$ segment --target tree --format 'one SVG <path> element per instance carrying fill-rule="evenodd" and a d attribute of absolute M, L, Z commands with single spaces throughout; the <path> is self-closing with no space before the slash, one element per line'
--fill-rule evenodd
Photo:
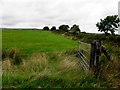
<path fill-rule="evenodd" d="M 62 32 L 68 32 L 69 26 L 67 25 L 61 25 L 60 27 L 59 25 L 59 30 Z"/>
<path fill-rule="evenodd" d="M 56 31 L 56 27 L 54 25 L 51 29 L 51 31 Z"/>
<path fill-rule="evenodd" d="M 74 24 L 71 28 L 70 31 L 71 32 L 74 34 L 80 33 L 79 25 Z"/>
<path fill-rule="evenodd" d="M 110 32 L 113 36 L 115 33 L 115 32 L 117 29 L 119 25 L 120 19 L 119 21 L 118 15 L 113 15 L 111 16 L 107 16 L 104 20 L 100 19 L 100 22 L 97 23 L 96 26 L 98 29 L 98 31 L 103 32 L 105 32 L 106 35 L 110 34 L 108 33 Z"/>
<path fill-rule="evenodd" d="M 50 27 L 46 26 L 42 29 L 45 30 L 49 30 L 49 28 Z"/>

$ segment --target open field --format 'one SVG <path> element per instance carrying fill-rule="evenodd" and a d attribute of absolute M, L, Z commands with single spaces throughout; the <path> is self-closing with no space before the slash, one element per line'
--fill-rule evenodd
<path fill-rule="evenodd" d="M 89 64 L 90 44 L 79 42 L 79 47 L 76 46 L 78 46 L 78 42 L 67 38 L 68 37 L 63 37 L 62 35 L 48 31 L 30 30 L 19 30 L 21 31 L 16 30 L 12 30 L 8 31 L 9 30 L 4 30 L 2 34 L 2 42 L 3 54 L 5 54 L 4 60 L 2 62 L 3 69 L 2 84 L 3 88 L 94 88 L 119 87 L 120 80 L 119 75 L 120 75 L 119 70 L 119 63 L 120 65 L 119 58 L 119 50 L 118 48 L 113 46 L 111 50 L 111 56 L 112 56 L 110 61 L 106 61 L 106 58 L 102 55 L 101 59 L 103 62 L 101 69 L 102 69 L 101 76 L 100 78 L 96 78 L 93 73 L 89 70 L 90 71 L 84 71 L 81 64 L 80 65 L 80 61 L 81 60 L 76 57 L 76 52 L 79 48 L 87 52 L 83 54 L 88 57 L 88 62 Z M 87 34 L 84 34 L 84 36 L 77 40 L 88 42 L 83 39 L 85 39 L 89 41 L 93 36 L 89 34 L 89 38 L 87 38 Z M 107 45 L 104 44 L 109 51 L 111 46 L 111 45 L 107 43 L 105 44 Z M 22 56 L 20 55 L 19 51 L 21 52 Z M 24 57 L 28 57 L 29 58 L 24 58 Z M 118 45 L 120 44 L 115 44 Z M 115 52 L 118 51 L 117 53 Z"/>
<path fill-rule="evenodd" d="M 3 80 L 2 78 L 3 84 L 3 88 L 17 88 L 15 87 L 22 88 L 42 88 L 55 87 L 68 88 L 72 87 L 76 88 L 81 87 L 100 87 L 101 85 L 102 84 L 97 85 L 95 84 L 99 82 L 95 80 L 94 79 L 93 75 L 89 72 L 85 73 L 82 69 L 79 60 L 76 58 L 74 52 L 76 51 L 72 48 L 76 48 L 77 44 L 77 42 L 66 38 L 48 31 L 40 31 L 34 30 L 36 31 L 29 30 L 25 31 L 21 30 L 22 31 L 13 30 L 7 31 L 9 30 L 4 30 L 2 33 L 2 40 L 3 40 L 2 44 L 3 50 L 7 48 L 8 49 L 10 49 L 7 51 L 13 50 L 15 51 L 22 50 L 23 57 L 24 56 L 28 56 L 30 57 L 25 60 L 22 58 L 20 65 L 17 65 L 12 62 L 15 60 L 21 60 L 21 55 L 19 58 L 19 52 L 16 59 L 13 57 L 17 55 L 15 53 L 12 58 L 6 57 L 4 58 L 2 66 L 3 66 Z M 46 53 L 48 52 L 53 52 L 51 53 Z M 11 49 L 13 48 L 15 48 L 16 49 Z"/>
<path fill-rule="evenodd" d="M 20 50 L 24 56 L 27 56 L 33 52 L 51 52 L 64 51 L 71 48 L 75 48 L 77 44 L 77 42 L 73 41 L 63 37 L 64 36 L 57 35 L 53 33 L 48 31 L 34 30 L 3 30 L 2 33 L 2 46 L 3 50 L 6 49 L 8 49 L 15 48 Z"/>

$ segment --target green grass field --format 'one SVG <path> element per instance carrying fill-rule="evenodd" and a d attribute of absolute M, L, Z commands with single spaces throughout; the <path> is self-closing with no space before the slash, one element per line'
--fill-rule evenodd
<path fill-rule="evenodd" d="M 2 47 L 3 51 L 2 54 L 4 57 L 2 63 L 2 72 L 3 70 L 2 79 L 2 84 L 3 88 L 102 88 L 109 87 L 107 88 L 115 87 L 119 87 L 119 81 L 120 83 L 119 76 L 119 63 L 117 57 L 112 57 L 112 61 L 106 61 L 108 62 L 102 65 L 103 69 L 104 69 L 102 73 L 103 78 L 96 78 L 91 70 L 87 71 L 83 71 L 82 66 L 80 63 L 80 58 L 79 60 L 76 56 L 76 51 L 79 49 L 85 50 L 84 55 L 86 55 L 89 59 L 90 45 L 80 42 L 80 44 L 78 48 L 77 45 L 78 45 L 77 41 L 74 41 L 68 38 L 56 33 L 48 31 L 32 30 L 3 30 L 2 33 Z M 20 61 L 19 65 L 14 63 L 17 62 Z M 107 60 L 102 57 L 101 60 Z M 21 54 L 18 52 L 20 50 Z M 24 58 L 24 57 L 28 57 L 29 58 Z M 91 37 L 93 37 L 92 34 Z"/>
<path fill-rule="evenodd" d="M 71 48 L 75 48 L 77 44 L 77 42 L 70 40 L 62 36 L 54 34 L 54 33 L 48 31 L 32 30 L 3 30 L 2 33 L 2 46 L 3 50 L 5 49 L 9 49 L 14 48 L 18 49 L 25 55 L 23 56 L 27 56 L 33 52 L 51 52 L 64 51 Z"/>
<path fill-rule="evenodd" d="M 79 60 L 72 53 L 67 52 L 65 52 L 77 47 L 77 42 L 66 38 L 60 35 L 56 34 L 52 32 L 47 31 L 29 30 L 5 30 L 3 31 L 2 32 L 2 47 L 4 51 L 4 49 L 8 49 L 10 50 L 13 48 L 20 50 L 24 56 L 29 56 L 29 58 L 23 59 L 21 64 L 19 65 L 15 65 L 11 62 L 15 59 L 13 58 L 9 58 L 9 57 L 4 58 L 2 66 L 3 66 L 2 86 L 5 88 L 53 88 L 53 87 L 57 88 L 84 87 L 95 87 L 92 85 L 96 83 L 93 80 L 94 79 L 89 73 L 88 71 L 87 75 L 81 68 Z M 87 78 L 89 77 L 90 81 L 92 80 L 92 82 L 89 82 L 89 79 L 87 82 Z M 17 56 L 18 57 L 16 60 L 20 59 L 19 58 L 19 56 Z M 84 82 L 86 83 L 81 83 Z"/>

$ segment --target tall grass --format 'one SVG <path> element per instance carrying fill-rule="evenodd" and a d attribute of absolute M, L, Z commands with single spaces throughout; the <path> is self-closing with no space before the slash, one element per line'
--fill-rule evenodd
<path fill-rule="evenodd" d="M 109 50 L 111 52 L 112 58 L 110 61 L 106 61 L 105 57 L 103 55 L 101 59 L 102 60 L 101 73 L 100 72 L 101 77 L 96 79 L 91 71 L 85 72 L 82 69 L 78 58 L 75 57 L 76 51 L 79 49 L 67 50 L 65 49 L 69 49 L 75 47 L 77 43 L 68 39 L 66 39 L 63 37 L 54 35 L 50 32 L 46 31 L 17 31 L 4 31 L 3 34 L 3 55 L 4 59 L 2 63 L 3 69 L 3 88 L 11 88 L 9 87 L 16 88 L 93 88 L 114 87 L 119 87 L 119 79 L 120 81 L 119 74 L 120 76 L 119 71 L 120 70 L 119 65 L 119 48 L 118 44 L 116 48 L 114 48 L 115 46 L 111 47 L 111 45 L 109 44 L 104 44 Z M 86 33 L 85 38 L 83 33 L 81 37 L 81 34 L 79 38 L 82 41 L 88 42 L 90 43 L 95 37 L 99 37 L 96 35 L 92 37 L 89 33 L 89 37 Z M 84 49 L 88 52 L 90 51 L 90 46 L 84 44 L 80 44 L 80 49 Z M 22 49 L 24 55 L 28 54 L 29 58 L 23 58 L 23 55 L 21 55 L 21 51 Z M 88 53 L 83 53 L 89 58 Z M 31 36 L 35 37 L 33 38 L 29 37 Z M 102 40 L 105 37 L 101 37 Z M 47 53 L 50 51 L 52 53 Z M 7 37 L 11 36 L 11 38 Z M 15 38 L 13 37 L 17 37 L 17 39 Z M 10 49 L 14 47 L 14 49 Z M 18 38 L 21 37 L 22 35 L 22 38 Z M 10 42 L 13 41 L 13 43 Z M 15 34 L 18 33 L 17 35 Z M 7 48 L 9 49 L 4 49 Z"/>
<path fill-rule="evenodd" d="M 106 57 L 102 54 L 102 56 L 100 60 L 101 64 L 100 62 L 101 66 L 100 64 L 100 74 L 99 72 L 100 76 L 99 74 L 100 78 L 99 76 L 100 79 L 105 81 L 107 82 L 109 87 L 113 87 L 117 88 L 120 87 L 120 79 L 119 75 L 120 76 L 119 72 L 120 68 L 119 62 L 120 58 L 120 36 L 118 35 L 111 35 L 107 36 L 103 34 L 98 34 L 82 33 L 74 35 L 73 35 L 70 33 L 66 33 L 67 37 L 70 38 L 70 37 L 74 38 L 83 42 L 89 43 L 89 44 L 95 40 L 101 40 L 103 42 L 103 46 L 106 48 L 108 53 L 109 53 L 111 57 L 112 58 L 108 61 Z M 86 52 L 89 51 L 90 53 L 90 47 L 87 48 L 85 44 L 81 44 L 83 45 L 80 45 L 80 49 L 82 48 L 86 50 Z M 88 54 L 85 53 L 83 54 L 89 58 Z"/>
<path fill-rule="evenodd" d="M 84 72 L 81 68 L 79 61 L 74 55 L 72 56 L 68 54 L 62 53 L 54 53 L 51 55 L 43 53 L 33 53 L 29 59 L 27 60 L 23 60 L 23 64 L 22 62 L 18 67 L 18 65 L 14 65 L 10 62 L 10 58 L 5 58 L 7 59 L 3 61 L 3 88 L 11 88 L 9 87 L 16 88 L 53 88 L 70 88 L 87 87 L 105 87 L 106 84 L 103 83 L 103 84 L 98 81 L 93 77 L 92 73 L 88 72 Z"/>
<path fill-rule="evenodd" d="M 2 60 L 6 60 L 6 58 L 9 58 L 12 64 L 17 65 L 21 64 L 22 62 L 22 58 L 23 58 L 21 54 L 20 50 L 18 50 L 14 48 L 12 49 L 8 50 L 10 49 L 3 49 L 2 56 Z"/>

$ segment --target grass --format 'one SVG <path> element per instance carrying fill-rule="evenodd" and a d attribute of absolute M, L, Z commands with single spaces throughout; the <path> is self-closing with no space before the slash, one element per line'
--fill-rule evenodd
<path fill-rule="evenodd" d="M 114 50 L 110 49 L 110 52 L 111 50 L 113 56 L 111 61 L 106 61 L 105 57 L 100 58 L 104 61 L 104 65 L 103 63 L 102 68 L 101 78 L 95 78 L 92 72 L 91 71 L 85 72 L 83 70 L 79 60 L 75 55 L 76 55 L 76 50 L 81 49 L 79 50 L 83 50 L 83 52 L 88 59 L 89 57 L 88 53 L 90 52 L 90 45 L 80 42 L 80 43 L 79 47 L 77 47 L 78 43 L 75 41 L 66 38 L 58 34 L 56 34 L 52 32 L 47 31 L 31 30 L 3 30 L 2 33 L 3 34 L 2 39 L 2 45 L 4 57 L 4 59 L 2 63 L 3 69 L 3 80 L 2 78 L 3 83 L 2 84 L 3 88 L 103 88 L 110 87 L 108 88 L 115 87 L 119 87 L 119 74 L 120 76 L 119 69 L 119 50 L 113 46 Z M 81 36 L 81 41 L 89 40 L 90 36 L 93 39 L 92 35 L 89 34 L 89 38 L 82 38 Z M 109 44 L 105 44 L 105 45 L 108 49 L 112 46 Z M 24 56 L 29 58 L 20 58 Z M 76 47 L 78 48 L 74 49 L 72 49 Z M 118 51 L 117 54 L 114 53 Z"/>
<path fill-rule="evenodd" d="M 120 64 L 119 66 L 120 62 L 120 35 L 109 35 L 107 36 L 103 34 L 94 34 L 86 33 L 82 33 L 75 35 L 73 35 L 70 33 L 65 34 L 70 37 L 74 38 L 83 42 L 90 43 L 94 41 L 95 40 L 102 40 L 103 44 L 102 44 L 106 49 L 107 51 L 110 55 L 111 59 L 109 60 L 107 60 L 107 59 L 103 53 L 102 54 L 100 60 L 101 63 L 100 68 L 101 68 L 100 73 L 100 77 L 98 77 L 102 80 L 103 80 L 108 83 L 110 87 L 119 88 L 120 86 L 120 76 L 119 78 L 120 74 L 119 72 L 120 68 Z M 89 51 L 90 48 L 85 46 L 88 46 L 83 44 L 81 45 L 80 46 L 80 47 L 86 49 L 84 50 Z M 87 54 L 84 55 L 87 56 Z"/>
<path fill-rule="evenodd" d="M 106 87 L 106 83 L 103 82 L 103 81 L 95 79 L 92 73 L 88 72 L 84 72 L 81 68 L 79 61 L 75 56 L 73 56 L 60 52 L 59 53 L 55 53 L 52 55 L 47 54 L 43 53 L 33 53 L 29 60 L 24 60 L 24 62 L 20 65 L 19 66 L 13 65 L 12 64 L 9 59 L 10 58 L 5 58 L 7 59 L 3 61 L 3 88 L 91 88 Z"/>
<path fill-rule="evenodd" d="M 85 74 L 82 73 L 85 73 L 81 70 L 80 69 L 79 61 L 73 56 L 69 55 L 69 57 L 62 53 L 64 52 L 68 49 L 75 48 L 77 44 L 76 42 L 65 38 L 65 37 L 58 35 L 48 31 L 28 30 L 27 31 L 23 30 L 20 31 L 16 30 L 3 30 L 2 33 L 2 40 L 3 44 L 2 45 L 4 57 L 3 64 L 2 63 L 3 69 L 3 88 L 16 88 L 14 87 L 21 88 L 28 88 L 33 87 L 31 88 L 46 87 L 72 87 L 72 82 L 76 81 L 77 79 L 77 83 L 80 79 L 82 79 Z M 21 51 L 23 56 L 29 56 L 29 58 L 22 58 L 22 61 L 21 58 L 20 53 L 17 51 Z M 20 62 L 18 61 L 19 57 L 18 56 L 20 56 Z M 18 58 L 17 59 L 15 58 L 17 55 Z"/>
<path fill-rule="evenodd" d="M 36 30 L 3 30 L 2 33 L 2 46 L 3 50 L 5 49 L 9 49 L 13 48 L 20 49 L 18 50 L 22 51 L 23 56 L 27 57 L 28 56 L 33 52 L 51 52 L 64 51 L 71 48 L 75 48 L 77 44 L 76 42 L 63 37 L 64 36 L 57 35 L 53 33 L 48 31 Z"/>

